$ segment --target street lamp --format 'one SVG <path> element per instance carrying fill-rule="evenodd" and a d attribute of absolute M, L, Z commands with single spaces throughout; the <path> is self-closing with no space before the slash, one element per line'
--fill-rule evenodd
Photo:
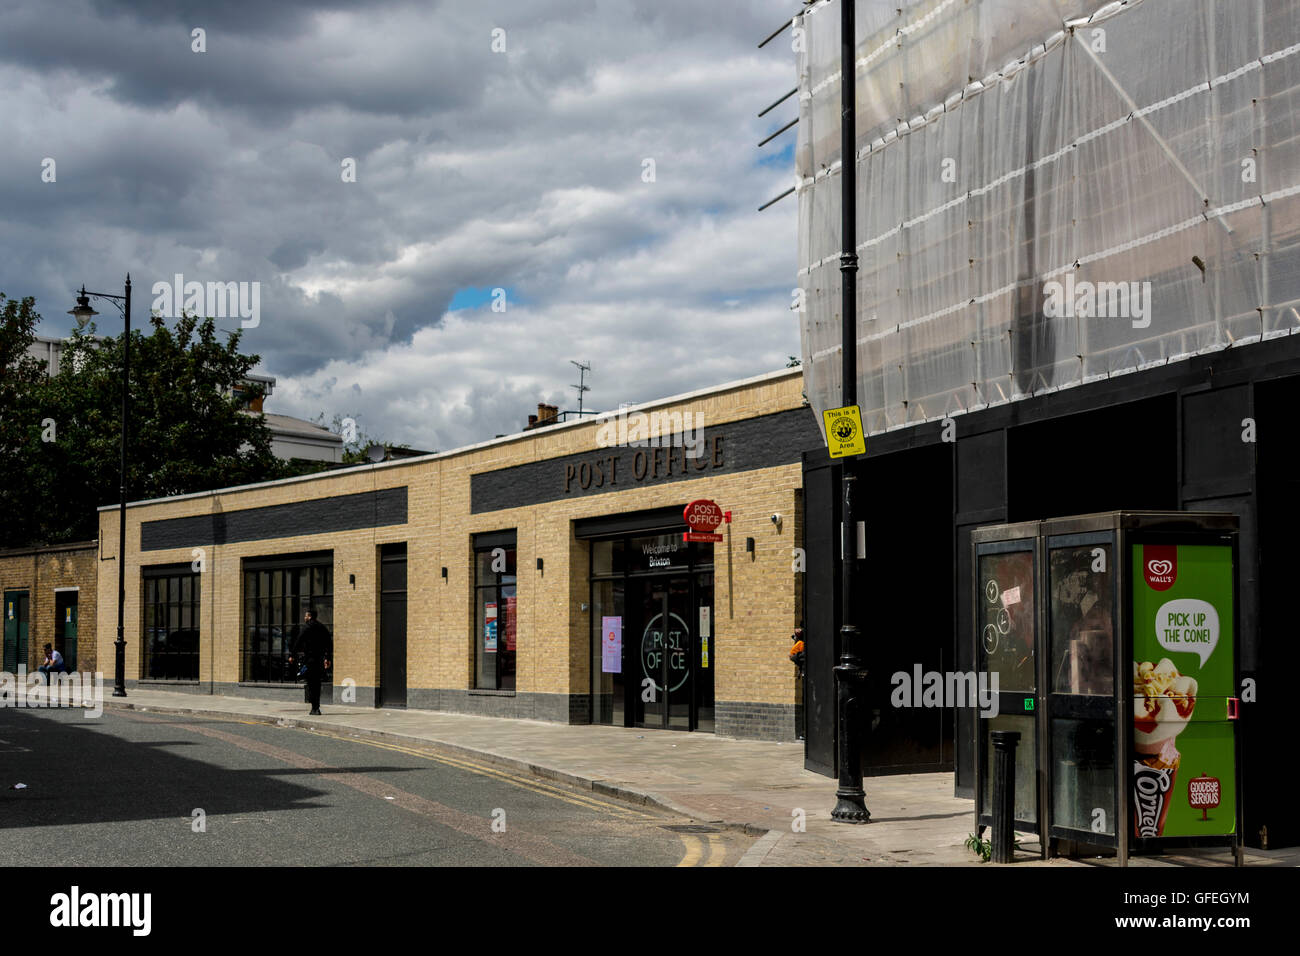
<path fill-rule="evenodd" d="M 90 305 L 90 297 L 111 301 L 123 315 L 125 327 L 121 411 L 120 486 L 117 623 L 117 639 L 115 643 L 115 672 L 114 697 L 126 697 L 124 678 L 125 665 L 124 660 L 125 643 L 124 630 L 126 524 L 127 480 L 126 458 L 128 431 L 128 394 L 130 362 L 131 281 L 128 273 L 125 282 L 125 293 L 121 296 L 103 293 L 88 293 L 83 285 L 77 298 L 77 306 L 68 313 L 76 319 L 79 328 L 83 328 L 92 317 L 98 314 Z"/>
<path fill-rule="evenodd" d="M 857 554 L 856 523 L 853 506 L 855 478 L 851 467 L 852 457 L 842 462 L 841 606 L 840 661 L 833 671 L 837 684 L 839 763 L 837 802 L 830 816 L 834 821 L 860 825 L 871 821 L 862 784 L 860 729 L 862 725 L 866 673 L 859 652 L 860 635 L 854 621 L 854 564 Z M 841 147 L 842 215 L 841 259 L 842 287 L 842 364 L 841 407 L 857 405 L 856 320 L 856 275 L 858 268 L 856 247 L 855 0 L 841 0 Z"/>

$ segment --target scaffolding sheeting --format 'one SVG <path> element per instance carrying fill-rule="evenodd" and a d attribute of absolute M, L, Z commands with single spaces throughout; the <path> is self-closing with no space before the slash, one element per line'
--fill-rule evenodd
<path fill-rule="evenodd" d="M 858 392 L 866 431 L 875 434 L 1300 330 L 1300 0 L 1130 0 L 1079 10 L 1080 0 L 859 0 L 857 14 Z M 800 115 L 797 152 L 802 349 L 807 396 L 817 411 L 840 404 L 839 0 L 824 0 L 798 17 Z"/>

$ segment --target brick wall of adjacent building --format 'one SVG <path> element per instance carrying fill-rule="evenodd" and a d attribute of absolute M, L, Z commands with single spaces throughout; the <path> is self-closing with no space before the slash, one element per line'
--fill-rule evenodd
<path fill-rule="evenodd" d="M 715 694 L 721 712 L 736 716 L 718 731 L 793 737 L 793 716 L 779 727 L 776 712 L 793 714 L 794 684 L 787 652 L 796 621 L 799 580 L 792 563 L 801 532 L 797 498 L 802 476 L 793 434 L 777 436 L 784 464 L 659 483 L 621 482 L 618 490 L 504 508 L 511 486 L 474 501 L 471 476 L 597 450 L 600 422 L 551 425 L 437 456 L 131 506 L 128 510 L 127 676 L 140 675 L 140 567 L 202 559 L 199 692 L 236 692 L 240 679 L 241 563 L 245 558 L 332 549 L 334 573 L 335 703 L 344 679 L 356 681 L 358 705 L 373 705 L 379 674 L 377 578 L 379 546 L 390 542 L 407 543 L 407 684 L 409 705 L 560 720 L 586 720 L 592 654 L 588 583 L 589 544 L 574 536 L 575 520 L 680 505 L 696 498 L 713 498 L 734 515 L 721 544 L 714 545 Z M 514 698 L 473 693 L 474 628 L 472 535 L 509 528 L 517 534 L 517 684 Z M 320 533 L 286 523 L 274 538 L 202 545 L 200 550 L 150 529 L 150 541 L 176 545 L 140 553 L 142 523 L 212 515 L 212 526 L 236 527 L 231 512 L 341 496 L 360 496 L 351 507 L 366 508 L 405 488 L 405 523 L 374 525 L 330 515 L 325 520 L 364 526 Z M 703 414 L 707 429 L 803 407 L 798 369 L 699 393 L 673 404 L 640 406 Z M 117 582 L 104 579 L 99 590 L 101 651 L 112 646 Z M 106 556 L 116 557 L 118 511 L 105 509 L 99 517 Z M 563 471 L 542 467 L 537 473 L 545 478 L 547 495 L 557 496 L 563 487 Z M 784 517 L 779 531 L 769 517 L 776 512 Z M 538 489 L 518 487 L 520 501 Z M 745 551 L 746 537 L 756 540 L 752 556 Z"/>
<path fill-rule="evenodd" d="M 73 663 L 79 672 L 95 672 L 98 668 L 98 642 L 97 599 L 99 594 L 97 581 L 99 560 L 96 541 L 36 548 L 0 551 L 0 591 L 27 591 L 29 596 L 29 628 L 25 663 L 31 671 L 43 661 L 42 648 L 45 643 L 56 644 L 56 627 L 61 631 L 64 622 L 56 620 L 57 589 L 77 589 L 77 613 L 78 639 L 77 658 Z M 6 613 L 8 608 L 0 608 L 0 614 Z"/>

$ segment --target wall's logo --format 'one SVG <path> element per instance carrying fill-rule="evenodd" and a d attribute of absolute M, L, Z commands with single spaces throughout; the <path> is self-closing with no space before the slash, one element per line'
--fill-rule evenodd
<path fill-rule="evenodd" d="M 1177 547 L 1172 545 L 1143 545 L 1143 562 L 1144 574 L 1147 585 L 1155 591 L 1165 591 L 1172 587 L 1177 578 Z"/>

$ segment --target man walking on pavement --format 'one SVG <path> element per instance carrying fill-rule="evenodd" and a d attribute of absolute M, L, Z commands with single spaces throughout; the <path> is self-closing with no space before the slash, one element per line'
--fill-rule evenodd
<path fill-rule="evenodd" d="M 319 705 L 321 684 L 324 671 L 328 667 L 332 649 L 332 636 L 329 630 L 317 620 L 316 610 L 309 607 L 304 611 L 304 623 L 292 647 L 290 663 L 297 657 L 305 664 L 308 696 L 312 707 L 309 715 L 321 715 Z"/>

